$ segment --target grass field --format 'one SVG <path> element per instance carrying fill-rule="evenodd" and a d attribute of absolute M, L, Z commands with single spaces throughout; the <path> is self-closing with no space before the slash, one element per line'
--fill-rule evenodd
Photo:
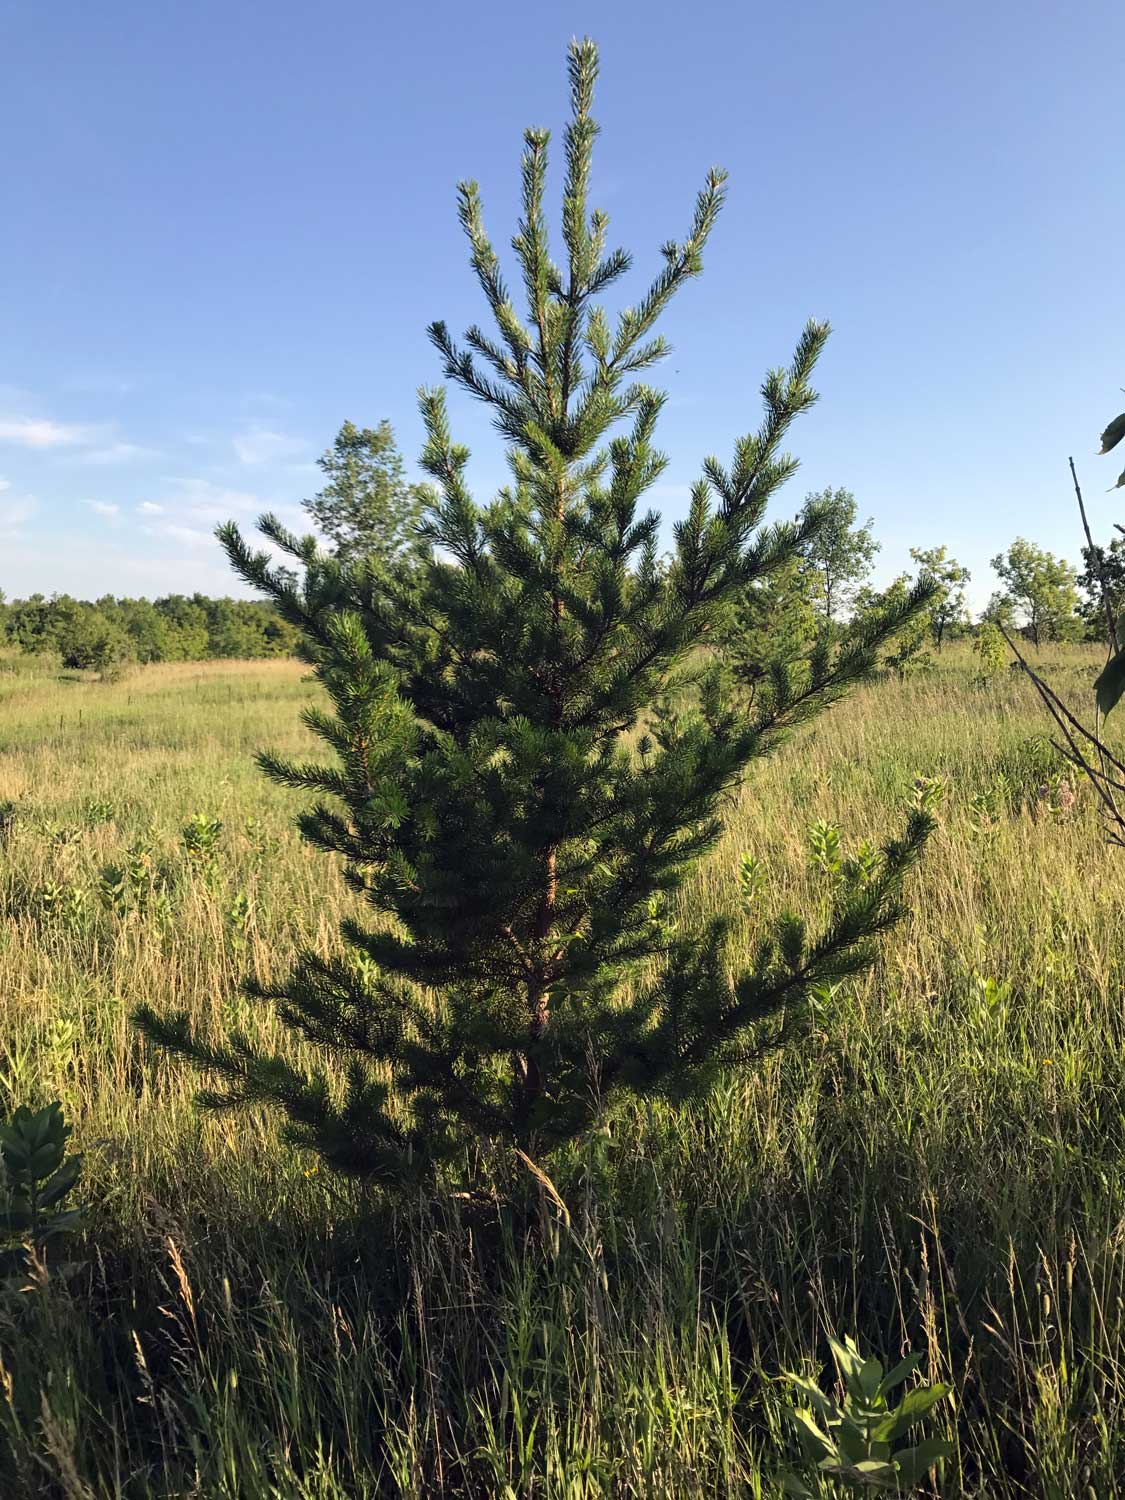
<path fill-rule="evenodd" d="M 951 649 L 928 675 L 867 687 L 790 745 L 747 784 L 724 842 L 683 897 L 680 923 L 739 904 L 739 857 L 752 852 L 768 872 L 746 935 L 788 901 L 827 902 L 829 881 L 810 864 L 806 829 L 817 818 L 838 824 L 845 846 L 897 831 L 915 777 L 941 778 L 940 827 L 909 893 L 914 915 L 887 942 L 878 972 L 827 1002 L 808 1038 L 689 1109 L 625 1106 L 592 1141 L 548 1165 L 557 1195 L 505 1158 L 474 1162 L 475 1180 L 515 1196 L 519 1212 L 449 1194 L 388 1209 L 280 1147 L 266 1117 L 200 1117 L 191 1100 L 198 1080 L 145 1051 L 127 1016 L 139 1001 L 278 1040 L 281 1028 L 238 997 L 239 974 L 285 965 L 300 944 L 328 946 L 351 898 L 325 857 L 303 847 L 290 826 L 297 802 L 257 773 L 253 750 L 302 746 L 297 710 L 315 690 L 290 662 L 150 667 L 112 686 L 9 660 L 0 676 L 0 798 L 15 801 L 0 866 L 0 1109 L 61 1098 L 84 1156 L 85 1230 L 42 1271 L 0 1289 L 0 1496 L 350 1500 L 356 1497 L 778 1496 L 778 1473 L 795 1455 L 781 1371 L 824 1369 L 830 1332 L 894 1360 L 909 1345 L 954 1392 L 931 1425 L 957 1445 L 937 1484 L 942 1496 L 1106 1499 L 1125 1493 L 1125 1010 L 1125 856 L 1102 842 L 1089 787 L 1069 803 L 1031 688 L 1015 673 L 976 687 L 970 655 Z M 1054 683 L 1086 702 L 1097 652 L 1044 651 Z M 179 830 L 196 813 L 223 820 L 214 864 L 188 858 Z"/>

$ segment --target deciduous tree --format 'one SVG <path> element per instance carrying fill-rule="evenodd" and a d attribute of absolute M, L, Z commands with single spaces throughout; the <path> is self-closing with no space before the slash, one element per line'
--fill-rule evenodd
<path fill-rule="evenodd" d="M 337 557 L 354 562 L 364 557 L 382 568 L 403 560 L 410 549 L 428 494 L 426 485 L 408 482 L 391 424 L 384 419 L 375 429 L 359 428 L 345 420 L 332 445 L 317 462 L 327 480 L 323 490 L 303 504 L 319 531 L 329 540 Z"/>
<path fill-rule="evenodd" d="M 966 620 L 966 599 L 964 586 L 971 577 L 969 570 L 958 563 L 943 545 L 926 549 L 910 548 L 910 556 L 936 583 L 935 599 L 930 611 L 930 624 L 935 645 L 940 652 L 946 634 Z"/>
<path fill-rule="evenodd" d="M 1005 594 L 1015 613 L 1022 616 L 1023 626 L 1036 648 L 1044 641 L 1074 638 L 1081 631 L 1077 614 L 1078 600 L 1075 575 L 1067 562 L 1021 537 L 1016 539 L 1006 551 L 993 558 L 991 565 L 1005 586 Z"/>
<path fill-rule="evenodd" d="M 857 507 L 854 495 L 848 489 L 829 489 L 807 496 L 799 520 L 819 516 L 815 532 L 804 553 L 804 575 L 826 625 L 830 628 L 849 606 L 870 572 L 875 555 L 881 548 L 872 535 L 873 520 L 869 519 L 863 526 L 856 525 Z"/>

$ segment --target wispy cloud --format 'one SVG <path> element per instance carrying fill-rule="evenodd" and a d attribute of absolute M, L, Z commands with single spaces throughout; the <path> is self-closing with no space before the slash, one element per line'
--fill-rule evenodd
<path fill-rule="evenodd" d="M 234 436 L 231 444 L 240 462 L 249 466 L 291 461 L 306 452 L 306 446 L 302 441 L 288 434 L 261 425 L 252 425 Z"/>
<path fill-rule="evenodd" d="M 120 506 L 114 503 L 91 500 L 86 500 L 86 505 L 97 514 L 108 519 L 116 519 L 120 514 Z"/>
<path fill-rule="evenodd" d="M 202 522 L 213 523 L 230 519 L 232 515 L 256 514 L 272 508 L 272 500 L 259 494 L 227 486 L 197 476 L 172 478 L 165 481 L 166 491 L 158 502 L 164 510 Z"/>
<path fill-rule="evenodd" d="M 9 534 L 34 515 L 38 507 L 38 502 L 30 495 L 23 498 L 0 502 L 0 533 Z"/>
<path fill-rule="evenodd" d="M 0 492 L 3 492 L 11 488 L 11 481 L 0 477 Z"/>
<path fill-rule="evenodd" d="M 0 419 L 0 442 L 35 450 L 46 450 L 69 447 L 91 441 L 97 434 L 97 429 L 85 425 L 60 423 L 49 419 L 24 416 L 11 416 Z"/>
<path fill-rule="evenodd" d="M 142 514 L 149 515 L 156 515 L 163 514 L 164 510 L 164 506 L 151 501 L 143 501 L 137 506 L 137 510 Z"/>
<path fill-rule="evenodd" d="M 74 456 L 74 461 L 101 466 L 107 466 L 122 463 L 128 463 L 142 458 L 155 457 L 155 451 L 133 443 L 118 441 L 82 453 Z"/>
<path fill-rule="evenodd" d="M 146 526 L 142 528 L 146 535 L 156 538 L 161 538 L 193 546 L 215 546 L 215 539 L 209 531 L 173 522 L 163 522 L 156 525 Z"/>

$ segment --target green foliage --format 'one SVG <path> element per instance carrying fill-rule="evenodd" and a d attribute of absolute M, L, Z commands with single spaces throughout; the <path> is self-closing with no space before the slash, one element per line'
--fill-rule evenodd
<path fill-rule="evenodd" d="M 979 684 L 984 684 L 990 681 L 1005 669 L 1008 661 L 1008 652 L 1002 633 L 996 624 L 989 620 L 984 620 L 977 629 L 972 641 L 972 649 L 978 663 L 976 679 Z"/>
<path fill-rule="evenodd" d="M 814 1380 L 787 1372 L 784 1377 L 802 1402 L 791 1412 L 806 1462 L 815 1462 L 819 1475 L 855 1489 L 890 1492 L 900 1495 L 917 1489 L 940 1461 L 953 1455 L 953 1445 L 941 1438 L 902 1441 L 952 1390 L 941 1383 L 913 1385 L 893 1406 L 889 1398 L 922 1364 L 922 1356 L 911 1353 L 887 1372 L 876 1357 L 863 1358 L 852 1338 L 828 1338 L 843 1390 L 840 1402 L 824 1392 Z M 786 1474 L 782 1483 L 785 1493 L 811 1500 L 818 1493 L 796 1475 Z"/>
<path fill-rule="evenodd" d="M 7 638 L 27 653 L 57 652 L 66 667 L 97 671 L 104 681 L 115 681 L 130 662 L 184 661 L 211 658 L 258 658 L 292 654 L 298 632 L 268 602 L 209 598 L 198 593 L 190 598 L 175 595 L 153 601 L 104 597 L 93 603 L 55 594 L 50 600 L 39 595 L 11 604 L 6 621 Z"/>
<path fill-rule="evenodd" d="M 856 593 L 869 573 L 880 544 L 873 539 L 871 519 L 862 526 L 856 525 L 857 507 L 854 495 L 848 490 L 826 488 L 823 492 L 807 495 L 798 520 L 811 528 L 810 540 L 802 550 L 802 571 L 809 592 L 825 624 L 830 627 L 852 603 Z"/>
<path fill-rule="evenodd" d="M 1069 640 L 1078 638 L 1081 634 L 1075 576 L 1066 561 L 1022 538 L 1017 538 L 1006 551 L 993 558 L 991 564 L 1006 587 L 1005 601 L 1015 615 L 1022 616 L 1023 628 L 1037 648 L 1045 640 Z"/>
<path fill-rule="evenodd" d="M 1122 413 L 1111 421 L 1101 435 L 1101 443 L 1100 454 L 1104 455 L 1112 451 L 1120 442 L 1125 435 L 1125 413 Z M 1125 469 L 1115 483 L 1114 488 L 1125 487 Z"/>
<path fill-rule="evenodd" d="M 931 604 L 911 613 L 909 607 L 915 590 L 920 587 L 930 589 L 930 599 L 936 602 L 939 597 L 936 586 L 926 574 L 916 583 L 903 573 L 882 591 L 862 588 L 854 596 L 855 617 L 845 629 L 845 635 L 857 628 L 869 627 L 872 622 L 902 620 L 899 626 L 887 632 L 888 644 L 880 662 L 883 670 L 905 677 L 928 666 L 932 660 L 925 648 L 931 638 L 932 626 Z"/>
<path fill-rule="evenodd" d="M 839 827 L 823 819 L 818 819 L 808 827 L 808 839 L 810 864 L 821 873 L 832 878 L 838 877 L 842 873 L 843 857 Z"/>
<path fill-rule="evenodd" d="M 740 859 L 739 876 L 743 911 L 749 912 L 755 908 L 768 885 L 768 872 L 764 864 L 758 857 L 745 853 Z"/>
<path fill-rule="evenodd" d="M 344 562 L 364 561 L 383 570 L 407 559 L 414 551 L 423 510 L 433 495 L 428 485 L 408 483 L 390 422 L 383 420 L 376 429 L 358 429 L 348 420 L 342 425 L 332 445 L 317 462 L 328 481 L 323 489 L 303 505 L 322 534 L 330 540 L 335 555 Z"/>
<path fill-rule="evenodd" d="M 911 557 L 936 584 L 935 598 L 928 613 L 935 646 L 940 651 L 946 637 L 966 620 L 966 601 L 964 585 L 970 580 L 971 574 L 952 557 L 944 545 L 926 549 L 910 548 Z"/>
<path fill-rule="evenodd" d="M 802 571 L 802 558 L 794 556 L 787 562 L 756 582 L 738 595 L 732 604 L 729 621 L 723 631 L 724 649 L 736 678 L 745 688 L 754 689 L 779 664 L 790 669 L 811 654 L 818 632 L 818 618 L 808 580 Z"/>
<path fill-rule="evenodd" d="M 1098 709 L 1103 717 L 1107 716 L 1119 701 L 1125 688 L 1125 650 L 1112 657 L 1099 675 L 1095 683 L 1095 697 Z"/>
<path fill-rule="evenodd" d="M 1077 579 L 1083 598 L 1078 608 L 1086 624 L 1088 636 L 1093 639 L 1105 640 L 1107 635 L 1106 600 L 1115 619 L 1120 619 L 1125 611 L 1125 538 L 1119 536 L 1112 539 L 1107 549 L 1099 545 L 1082 547 L 1083 568 Z"/>
<path fill-rule="evenodd" d="M 650 289 L 612 321 L 596 299 L 629 268 L 629 255 L 606 247 L 606 215 L 588 208 L 596 50 L 586 41 L 570 50 L 572 117 L 565 136 L 564 265 L 551 261 L 543 206 L 548 133 L 525 133 L 523 214 L 514 243 L 528 308 L 518 315 L 483 223 L 476 184 L 460 185 L 460 217 L 496 333 L 470 328 L 461 348 L 441 322 L 429 330 L 450 378 L 487 405 L 507 442 L 512 481 L 489 505 L 478 505 L 466 486 L 467 449 L 453 441 L 442 391 L 423 392 L 424 466 L 440 490 L 419 533 L 427 549 L 415 568 L 386 571 L 326 556 L 267 516 L 262 532 L 303 570 L 299 576 L 249 548 L 233 524 L 220 531 L 233 565 L 293 622 L 331 708 L 307 708 L 304 723 L 335 752 L 332 766 L 260 757 L 274 780 L 321 798 L 297 820 L 308 843 L 344 858 L 347 881 L 375 918 L 344 920 L 345 955 L 306 950 L 289 978 L 245 987 L 331 1062 L 310 1073 L 239 1032 L 217 1045 L 194 1033 L 187 1017 L 137 1012 L 146 1035 L 212 1074 L 203 1102 L 216 1108 L 269 1102 L 284 1111 L 288 1140 L 316 1150 L 333 1166 L 393 1188 L 459 1162 L 482 1137 L 536 1156 L 581 1136 L 614 1094 L 690 1096 L 799 1027 L 811 997 L 872 963 L 876 938 L 900 916 L 902 884 L 932 826 L 923 810 L 883 850 L 877 879 L 841 888 L 822 931 L 789 914 L 763 932 L 749 955 L 733 948 L 730 917 L 679 928 L 667 914 L 689 875 L 720 837 L 730 796 L 748 767 L 872 671 L 888 634 L 929 601 L 925 588 L 837 650 L 815 648 L 799 672 L 772 672 L 768 691 L 750 706 L 731 692 L 714 648 L 735 598 L 798 556 L 819 534 L 825 507 L 812 506 L 799 526 L 763 526 L 769 499 L 796 466 L 780 447 L 792 421 L 816 401 L 810 377 L 829 330 L 810 322 L 789 365 L 766 375 L 761 426 L 738 441 L 730 468 L 708 457 L 666 567 L 657 566 L 658 516 L 638 507 L 666 464 L 653 439 L 663 396 L 636 379 L 666 352 L 654 325 L 674 295 L 696 275 L 725 194 L 724 173 L 710 171 L 683 241 L 669 241 Z"/>
<path fill-rule="evenodd" d="M 101 871 L 98 890 L 102 905 L 122 922 L 133 912 L 142 917 L 153 911 L 160 912 L 167 904 L 167 877 L 156 861 L 148 839 L 135 841 L 127 850 L 122 861 L 106 864 Z"/>
<path fill-rule="evenodd" d="M 66 1145 L 71 1129 L 64 1121 L 61 1104 L 56 1101 L 35 1112 L 21 1104 L 5 1124 L 0 1125 L 0 1159 L 3 1163 L 5 1197 L 0 1212 L 0 1235 L 41 1247 L 54 1236 L 80 1227 L 81 1210 L 63 1208 L 63 1203 L 77 1183 L 81 1170 L 82 1156 L 67 1154 Z"/>
<path fill-rule="evenodd" d="M 197 812 L 182 828 L 181 836 L 184 849 L 191 864 L 197 869 L 204 870 L 213 865 L 217 857 L 223 826 L 222 821 Z"/>

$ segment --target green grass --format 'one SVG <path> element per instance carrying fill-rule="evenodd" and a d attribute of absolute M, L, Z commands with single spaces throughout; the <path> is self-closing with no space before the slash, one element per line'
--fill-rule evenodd
<path fill-rule="evenodd" d="M 833 999 L 799 1046 L 735 1077 L 695 1108 L 623 1106 L 594 1138 L 549 1166 L 554 1192 L 513 1161 L 486 1153 L 470 1166 L 481 1192 L 385 1207 L 277 1145 L 274 1121 L 249 1115 L 202 1119 L 191 1101 L 198 1080 L 145 1051 L 127 1017 L 140 1001 L 280 1042 L 277 1024 L 238 997 L 239 974 L 286 964 L 299 944 L 329 946 L 351 898 L 325 858 L 304 848 L 290 826 L 296 801 L 258 775 L 252 751 L 304 747 L 297 711 L 314 690 L 292 662 L 151 667 L 112 687 L 13 662 L 0 675 L 0 797 L 18 803 L 0 863 L 0 1110 L 60 1097 L 84 1153 L 88 1229 L 39 1272 L 0 1290 L 0 1496 L 346 1500 L 371 1496 L 660 1497 L 773 1496 L 794 1450 L 779 1372 L 824 1369 L 830 1331 L 893 1360 L 908 1345 L 925 1353 L 925 1374 L 955 1387 L 932 1427 L 957 1444 L 938 1486 L 943 1496 L 1105 1498 L 1125 1494 L 1125 1011 L 1125 856 L 1103 844 L 1089 787 L 1067 815 L 1038 790 L 1059 768 L 1030 687 L 1014 673 L 975 688 L 968 653 L 947 650 L 933 673 L 860 691 L 751 778 L 720 847 L 682 898 L 681 924 L 739 903 L 739 856 L 753 852 L 769 873 L 745 937 L 788 901 L 825 902 L 825 880 L 807 865 L 806 828 L 817 817 L 839 824 L 846 845 L 896 831 L 915 776 L 942 778 L 941 827 L 909 892 L 914 913 L 886 944 L 878 972 Z M 139 888 L 164 891 L 141 912 L 114 913 L 100 898 L 101 871 L 138 845 Z M 191 868 L 179 830 L 196 813 L 223 820 L 216 872 Z M 1094 651 L 1044 652 L 1053 680 L 1081 702 L 1098 666 Z"/>

